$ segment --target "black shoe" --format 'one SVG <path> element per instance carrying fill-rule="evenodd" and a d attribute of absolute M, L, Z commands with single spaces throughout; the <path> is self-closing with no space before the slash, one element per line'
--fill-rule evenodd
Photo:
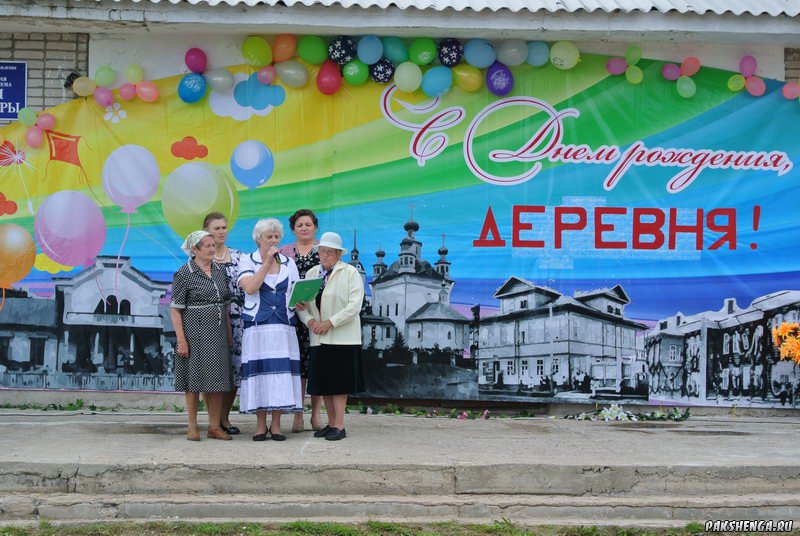
<path fill-rule="evenodd" d="M 332 428 L 328 425 L 327 424 L 324 428 L 316 432 L 312 435 L 316 438 L 320 438 L 325 437 L 325 436 L 331 429 Z"/>
<path fill-rule="evenodd" d="M 258 442 L 266 441 L 268 436 L 267 432 L 261 434 L 257 434 L 252 437 L 252 440 Z"/>
<path fill-rule="evenodd" d="M 273 434 L 275 433 L 271 434 L 271 439 L 275 441 L 285 441 L 287 437 L 281 434 Z"/>
<path fill-rule="evenodd" d="M 221 425 L 222 430 L 229 435 L 236 435 L 240 434 L 240 429 L 239 429 L 235 426 L 232 425 L 228 427 L 222 426 Z"/>
<path fill-rule="evenodd" d="M 324 436 L 325 440 L 332 441 L 337 441 L 346 438 L 346 429 L 331 428 L 328 433 Z"/>

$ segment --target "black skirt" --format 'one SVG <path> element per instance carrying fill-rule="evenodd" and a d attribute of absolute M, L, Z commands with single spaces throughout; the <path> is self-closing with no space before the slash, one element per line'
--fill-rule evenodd
<path fill-rule="evenodd" d="M 323 345 L 311 347 L 307 388 L 308 394 L 318 396 L 328 396 L 360 393 L 364 391 L 364 384 L 360 345 Z"/>

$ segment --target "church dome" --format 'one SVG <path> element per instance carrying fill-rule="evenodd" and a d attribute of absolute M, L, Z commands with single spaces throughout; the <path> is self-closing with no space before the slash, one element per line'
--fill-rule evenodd
<path fill-rule="evenodd" d="M 409 221 L 405 223 L 403 228 L 407 232 L 416 232 L 418 231 L 420 227 L 418 223 L 412 220 L 409 220 Z"/>
<path fill-rule="evenodd" d="M 438 253 L 440 255 L 447 255 L 449 251 L 445 246 L 441 246 L 443 247 L 439 248 Z"/>

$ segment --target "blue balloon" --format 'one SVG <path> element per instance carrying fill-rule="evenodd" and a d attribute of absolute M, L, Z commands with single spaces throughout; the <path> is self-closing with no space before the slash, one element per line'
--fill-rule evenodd
<path fill-rule="evenodd" d="M 536 67 L 542 66 L 548 63 L 550 58 L 549 46 L 544 41 L 532 41 L 527 43 L 528 53 L 526 61 L 529 65 Z"/>
<path fill-rule="evenodd" d="M 382 41 L 376 35 L 368 35 L 361 38 L 357 46 L 357 55 L 359 60 L 368 65 L 376 64 L 382 57 L 384 47 Z"/>
<path fill-rule="evenodd" d="M 242 184 L 250 189 L 254 189 L 266 183 L 273 173 L 274 167 L 274 159 L 271 151 L 262 142 L 254 140 L 249 140 L 241 143 L 235 148 L 231 156 L 230 165 L 233 176 Z"/>
<path fill-rule="evenodd" d="M 446 94 L 449 90 L 452 84 L 453 78 L 452 72 L 449 67 L 441 66 L 436 66 L 427 71 L 424 75 L 421 84 L 423 92 L 430 97 L 440 97 Z"/>
<path fill-rule="evenodd" d="M 204 97 L 206 90 L 206 83 L 204 77 L 199 74 L 191 73 L 183 77 L 179 83 L 178 88 L 178 94 L 181 100 L 187 103 L 196 103 Z"/>
<path fill-rule="evenodd" d="M 383 52 L 384 56 L 395 64 L 399 64 L 408 61 L 409 57 L 407 48 L 400 38 L 391 36 L 382 37 Z"/>
<path fill-rule="evenodd" d="M 493 45 L 487 41 L 480 39 L 473 39 L 468 42 L 464 48 L 464 57 L 469 64 L 479 69 L 486 68 L 493 64 L 496 59 L 496 53 Z"/>

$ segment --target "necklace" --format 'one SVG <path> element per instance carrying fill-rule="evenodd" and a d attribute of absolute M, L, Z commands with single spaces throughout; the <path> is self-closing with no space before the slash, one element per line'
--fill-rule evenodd
<path fill-rule="evenodd" d="M 218 257 L 215 252 L 214 256 L 214 260 L 219 261 L 224 261 L 227 249 L 226 247 L 224 251 L 223 249 L 223 253 L 222 256 Z"/>

